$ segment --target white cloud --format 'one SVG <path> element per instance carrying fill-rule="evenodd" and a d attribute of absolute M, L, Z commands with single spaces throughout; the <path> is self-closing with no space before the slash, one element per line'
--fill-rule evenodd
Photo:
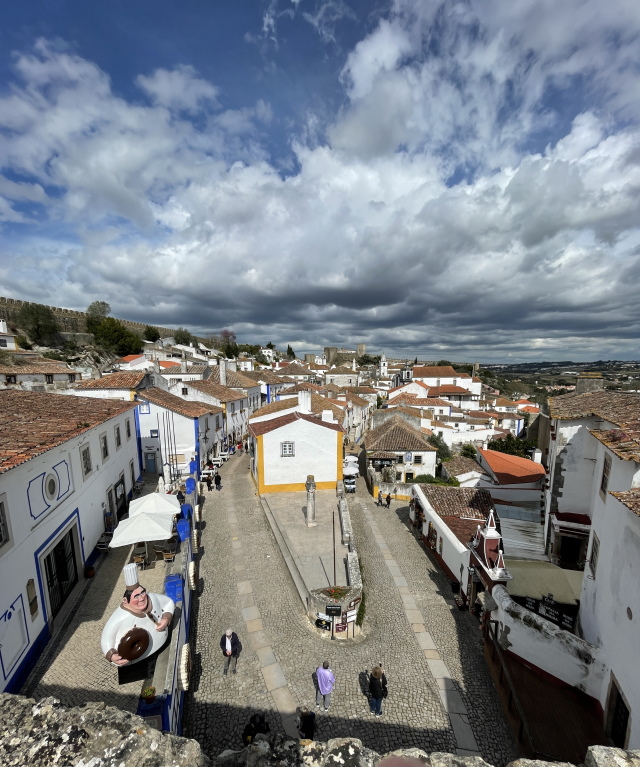
<path fill-rule="evenodd" d="M 174 110 L 186 110 L 193 113 L 204 103 L 208 102 L 217 106 L 218 89 L 210 83 L 198 77 L 194 68 L 190 66 L 181 66 L 171 71 L 159 68 L 150 76 L 139 75 L 136 82 L 151 98 L 155 104 Z"/>

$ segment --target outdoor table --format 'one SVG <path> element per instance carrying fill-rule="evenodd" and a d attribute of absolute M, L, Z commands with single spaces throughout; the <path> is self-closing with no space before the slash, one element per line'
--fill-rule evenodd
<path fill-rule="evenodd" d="M 139 546 L 134 548 L 133 553 L 134 556 L 140 556 L 145 555 L 147 550 L 145 546 Z"/>

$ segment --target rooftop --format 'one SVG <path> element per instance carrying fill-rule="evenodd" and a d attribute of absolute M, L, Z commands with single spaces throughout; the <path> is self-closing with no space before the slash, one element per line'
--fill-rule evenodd
<path fill-rule="evenodd" d="M 458 456 L 446 462 L 443 465 L 449 476 L 458 476 L 472 472 L 484 473 L 482 467 L 473 459 L 463 456 Z"/>
<path fill-rule="evenodd" d="M 143 391 L 139 396 L 140 398 L 189 418 L 196 418 L 206 414 L 218 414 L 223 412 L 221 407 L 197 401 L 189 401 L 161 389 L 155 387 L 151 387 Z"/>
<path fill-rule="evenodd" d="M 311 423 L 317 426 L 330 429 L 336 431 L 342 432 L 343 430 L 340 424 L 326 422 L 312 415 L 301 413 L 296 411 L 285 415 L 264 421 L 250 423 L 248 427 L 249 432 L 254 436 L 258 436 L 275 430 L 299 420 L 303 420 Z"/>
<path fill-rule="evenodd" d="M 627 423 L 624 429 L 600 430 L 590 430 L 594 437 L 611 450 L 620 458 L 624 460 L 632 460 L 640 463 L 640 420 Z"/>
<path fill-rule="evenodd" d="M 185 381 L 183 385 L 191 387 L 220 401 L 225 403 L 239 400 L 247 396 L 245 391 L 239 392 L 227 387 L 216 383 L 210 380 Z"/>
<path fill-rule="evenodd" d="M 106 375 L 101 378 L 82 382 L 78 384 L 77 389 L 82 390 L 121 389 L 135 389 L 139 387 L 145 379 L 146 372 L 139 372 L 123 371 L 113 373 Z"/>
<path fill-rule="evenodd" d="M 457 373 L 452 366 L 413 366 L 413 378 L 459 378 L 460 374 Z"/>
<path fill-rule="evenodd" d="M 410 425 L 401 417 L 394 415 L 378 427 L 369 431 L 364 438 L 367 451 L 393 451 L 400 452 L 411 451 L 428 452 L 437 450 L 428 441 L 427 437 L 418 429 Z"/>
<path fill-rule="evenodd" d="M 609 493 L 636 515 L 640 517 L 640 488 L 635 488 L 630 490 L 617 492 L 615 490 Z"/>
<path fill-rule="evenodd" d="M 226 385 L 228 388 L 239 389 L 244 389 L 258 386 L 258 382 L 252 377 L 247 376 L 244 372 L 233 371 L 228 369 L 226 371 Z M 220 384 L 220 366 L 216 365 L 209 367 L 210 373 L 208 380 L 212 381 L 217 384 Z"/>
<path fill-rule="evenodd" d="M 561 420 L 576 419 L 597 416 L 618 426 L 623 426 L 628 423 L 640 419 L 640 393 L 617 392 L 601 390 L 579 394 L 570 394 L 549 398 L 550 414 L 552 418 Z"/>
<path fill-rule="evenodd" d="M 59 364 L 51 365 L 42 365 L 38 364 L 26 365 L 17 365 L 0 365 L 0 374 L 5 375 L 45 375 L 68 374 L 73 374 L 77 372 L 73 369 Z"/>
<path fill-rule="evenodd" d="M 486 462 L 500 484 L 522 484 L 536 482 L 542 479 L 545 475 L 545 470 L 542 465 L 529 459 L 507 454 L 497 451 L 480 449 L 479 452 Z"/>
<path fill-rule="evenodd" d="M 67 396 L 62 394 L 31 392 L 15 390 L 1 390 L 0 395 L 0 474 L 33 458 L 87 431 L 91 428 L 134 408 L 136 403 L 109 399 L 105 400 L 88 397 Z"/>
<path fill-rule="evenodd" d="M 454 487 L 425 484 L 419 484 L 419 488 L 435 512 L 442 517 L 457 517 L 476 520 L 484 522 L 488 517 L 493 505 L 492 499 L 489 491 L 485 489 Z"/>

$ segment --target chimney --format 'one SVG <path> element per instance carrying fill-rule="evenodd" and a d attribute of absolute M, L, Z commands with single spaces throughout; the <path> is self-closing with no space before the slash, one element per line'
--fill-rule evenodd
<path fill-rule="evenodd" d="M 219 363 L 220 371 L 220 384 L 224 386 L 228 385 L 227 384 L 226 369 L 226 360 L 221 359 Z"/>
<path fill-rule="evenodd" d="M 159 360 L 156 358 L 153 363 L 153 369 L 155 373 L 160 373 L 160 369 Z"/>
<path fill-rule="evenodd" d="M 531 457 L 533 461 L 539 464 L 543 463 L 542 462 L 542 451 L 538 448 L 536 448 L 533 452 L 533 453 Z"/>
<path fill-rule="evenodd" d="M 352 369 L 355 373 L 356 369 L 356 361 L 355 356 L 352 361 Z"/>
<path fill-rule="evenodd" d="M 311 392 L 306 390 L 302 390 L 298 392 L 298 403 L 299 411 L 303 413 L 311 413 Z"/>
<path fill-rule="evenodd" d="M 187 362 L 186 357 L 184 351 L 182 352 L 181 367 L 181 372 L 183 373 L 187 373 Z"/>
<path fill-rule="evenodd" d="M 333 414 L 331 410 L 323 410 L 322 412 L 322 416 L 321 420 L 324 422 L 331 423 L 335 423 L 333 416 Z"/>
<path fill-rule="evenodd" d="M 576 380 L 576 386 L 575 393 L 578 394 L 600 390 L 604 389 L 604 379 L 601 373 L 587 372 L 579 374 Z"/>

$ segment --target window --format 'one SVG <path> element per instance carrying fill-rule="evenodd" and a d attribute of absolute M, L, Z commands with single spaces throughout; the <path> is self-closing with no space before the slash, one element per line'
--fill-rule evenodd
<path fill-rule="evenodd" d="M 132 488 L 135 483 L 136 480 L 134 468 L 134 463 L 132 459 L 129 463 L 131 482 Z"/>
<path fill-rule="evenodd" d="M 396 464 L 401 465 L 405 464 L 404 463 L 404 457 L 403 455 L 400 455 L 396 456 Z"/>
<path fill-rule="evenodd" d="M 115 435 L 115 441 L 116 449 L 120 448 L 122 444 L 121 437 L 121 433 L 120 426 L 116 425 L 114 429 Z"/>
<path fill-rule="evenodd" d="M 54 378 L 53 374 L 45 374 L 45 383 L 49 384 L 53 384 L 54 380 Z"/>
<path fill-rule="evenodd" d="M 68 374 L 68 377 L 69 383 L 74 383 L 76 380 L 76 374 Z"/>
<path fill-rule="evenodd" d="M 8 346 L 7 339 L 0 339 L 0 347 L 6 347 Z"/>
<path fill-rule="evenodd" d="M 5 503 L 4 501 L 0 501 L 0 549 L 9 542 L 10 538 Z"/>
<path fill-rule="evenodd" d="M 407 482 L 408 483 L 413 481 L 414 477 L 414 476 L 413 472 L 408 472 L 406 473 L 405 482 Z"/>
<path fill-rule="evenodd" d="M 150 407 L 148 402 L 140 402 L 138 406 L 140 414 L 149 414 L 150 412 Z"/>
<path fill-rule="evenodd" d="M 187 396 L 188 394 L 188 388 L 186 387 L 182 387 L 181 391 L 183 396 Z"/>
<path fill-rule="evenodd" d="M 209 428 L 209 419 L 207 416 L 205 419 L 205 429 L 208 430 Z"/>
<path fill-rule="evenodd" d="M 126 437 L 128 441 L 131 437 L 131 429 L 130 420 L 126 418 L 125 423 L 125 427 Z"/>
<path fill-rule="evenodd" d="M 89 445 L 85 445 L 80 448 L 81 461 L 82 465 L 83 477 L 85 478 L 89 476 L 92 472 L 92 465 L 91 458 L 90 449 Z"/>
<path fill-rule="evenodd" d="M 157 429 L 151 429 L 150 432 L 150 437 L 153 438 L 158 438 L 159 436 L 159 430 Z"/>
<path fill-rule="evenodd" d="M 45 493 L 47 497 L 50 501 L 54 501 L 57 499 L 58 491 L 58 482 L 56 474 L 51 473 L 46 476 L 45 481 Z"/>
<path fill-rule="evenodd" d="M 600 489 L 602 493 L 606 493 L 608 485 L 610 474 L 612 462 L 610 454 L 605 454 L 604 459 L 601 481 Z"/>
<path fill-rule="evenodd" d="M 594 531 L 592 540 L 591 553 L 589 558 L 589 562 L 590 570 L 595 578 L 596 573 L 599 554 L 599 539 Z"/>
<path fill-rule="evenodd" d="M 5 376 L 6 384 L 16 384 L 17 380 L 16 375 L 7 375 Z"/>
<path fill-rule="evenodd" d="M 235 404 L 233 403 L 231 403 L 231 413 L 234 414 L 235 412 Z"/>
<path fill-rule="evenodd" d="M 100 436 L 100 441 L 102 460 L 106 460 L 109 455 L 107 435 L 105 434 Z"/>
<path fill-rule="evenodd" d="M 281 457 L 292 457 L 295 455 L 294 442 L 281 442 Z"/>
<path fill-rule="evenodd" d="M 219 416 L 216 416 L 216 429 L 219 429 L 220 427 L 220 425 Z"/>
<path fill-rule="evenodd" d="M 402 476 L 403 478 L 402 472 L 396 472 L 396 482 L 402 482 Z"/>
<path fill-rule="evenodd" d="M 422 456 L 420 455 L 415 455 L 414 458 L 414 464 L 418 465 L 421 464 L 422 464 Z"/>
<path fill-rule="evenodd" d="M 38 602 L 34 579 L 29 579 L 27 582 L 27 597 L 29 605 L 32 620 L 37 616 L 38 610 Z"/>

